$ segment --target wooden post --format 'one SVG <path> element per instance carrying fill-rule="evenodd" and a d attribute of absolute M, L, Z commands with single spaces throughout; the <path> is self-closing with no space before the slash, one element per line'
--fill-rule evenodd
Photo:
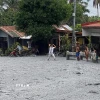
<path fill-rule="evenodd" d="M 58 35 L 58 40 L 59 44 L 58 42 L 59 50 L 60 52 L 60 40 L 61 42 L 60 37 L 60 32 Z"/>

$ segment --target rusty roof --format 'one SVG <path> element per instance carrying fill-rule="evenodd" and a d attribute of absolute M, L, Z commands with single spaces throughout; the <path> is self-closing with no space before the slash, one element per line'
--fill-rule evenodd
<path fill-rule="evenodd" d="M 1 30 L 3 31 L 12 37 L 21 37 L 25 36 L 25 33 L 23 32 L 18 31 L 15 26 L 1 26 L 0 29 Z"/>
<path fill-rule="evenodd" d="M 66 24 L 67 25 L 56 26 L 58 25 L 52 25 L 56 30 L 56 32 L 62 32 L 66 33 L 67 32 L 72 32 L 72 28 L 70 27 Z"/>

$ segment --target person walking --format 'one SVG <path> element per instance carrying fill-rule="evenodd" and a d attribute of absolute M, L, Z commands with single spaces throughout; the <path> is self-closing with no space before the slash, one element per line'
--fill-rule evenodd
<path fill-rule="evenodd" d="M 87 61 L 88 61 L 89 53 L 89 49 L 86 45 L 85 48 L 85 56 Z"/>
<path fill-rule="evenodd" d="M 53 44 L 49 44 L 49 50 L 48 61 L 52 55 L 52 57 L 53 57 L 55 61 L 54 49 L 57 47 Z"/>

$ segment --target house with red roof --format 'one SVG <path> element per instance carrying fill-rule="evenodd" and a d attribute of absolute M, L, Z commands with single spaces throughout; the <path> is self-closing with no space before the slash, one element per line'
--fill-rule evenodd
<path fill-rule="evenodd" d="M 82 36 L 86 36 L 85 37 L 91 36 L 92 47 L 98 50 L 99 52 L 100 50 L 100 21 L 94 21 L 96 22 L 91 22 L 83 23 L 82 26 Z"/>
<path fill-rule="evenodd" d="M 5 49 L 5 50 L 10 47 L 13 43 L 18 42 L 22 44 L 23 46 L 25 43 L 25 39 L 29 39 L 32 37 L 27 38 L 27 37 L 24 32 L 21 32 L 17 30 L 15 26 L 1 26 L 0 29 L 0 48 Z"/>
<path fill-rule="evenodd" d="M 99 38 L 100 34 L 100 21 L 95 21 L 97 22 L 90 22 L 82 24 L 82 36 L 98 36 Z"/>

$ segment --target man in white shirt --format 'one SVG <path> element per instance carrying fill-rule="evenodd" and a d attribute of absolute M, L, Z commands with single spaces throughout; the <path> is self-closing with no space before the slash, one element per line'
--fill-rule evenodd
<path fill-rule="evenodd" d="M 28 47 L 28 49 L 31 49 L 31 41 L 27 41 Z"/>
<path fill-rule="evenodd" d="M 53 44 L 49 44 L 49 50 L 48 61 L 52 55 L 55 61 L 54 49 L 57 47 Z"/>
<path fill-rule="evenodd" d="M 19 54 L 21 54 L 22 48 L 18 43 L 16 50 L 17 48 L 19 52 Z"/>

